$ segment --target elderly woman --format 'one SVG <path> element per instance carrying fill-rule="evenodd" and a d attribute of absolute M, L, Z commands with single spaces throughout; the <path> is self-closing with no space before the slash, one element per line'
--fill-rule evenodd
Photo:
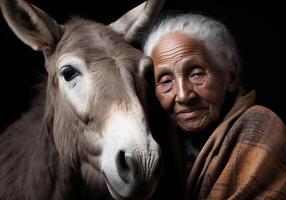
<path fill-rule="evenodd" d="M 189 14 L 182 14 L 177 16 L 167 17 L 157 25 L 149 35 L 144 46 L 145 53 L 151 57 L 154 63 L 155 89 L 156 96 L 161 106 L 166 112 L 173 123 L 178 127 L 180 136 L 184 140 L 185 160 L 187 172 L 186 187 L 186 199 L 286 199 L 286 131 L 284 122 L 273 112 L 267 108 L 259 105 L 255 105 L 255 91 L 247 93 L 239 86 L 240 61 L 233 38 L 223 24 L 213 19 L 201 15 Z"/>

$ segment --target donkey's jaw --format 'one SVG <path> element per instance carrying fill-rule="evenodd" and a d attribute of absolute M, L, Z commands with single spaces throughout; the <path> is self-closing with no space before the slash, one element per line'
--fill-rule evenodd
<path fill-rule="evenodd" d="M 135 150 L 133 155 L 134 159 L 138 160 L 138 171 L 133 175 L 129 176 L 119 175 L 118 171 L 122 170 L 117 168 L 116 162 L 107 161 L 102 163 L 102 168 L 98 169 L 101 159 L 97 156 L 87 156 L 89 157 L 88 161 L 82 161 L 81 168 L 81 173 L 85 181 L 89 186 L 92 191 L 93 187 L 97 191 L 101 193 L 110 193 L 113 198 L 117 200 L 130 200 L 134 199 L 138 200 L 149 199 L 153 193 L 156 187 L 161 172 L 160 159 L 159 155 L 158 150 L 151 150 L 149 153 L 143 152 L 139 150 Z"/>
<path fill-rule="evenodd" d="M 81 174 L 83 178 L 83 179 L 87 184 L 89 188 L 90 191 L 95 191 L 98 193 L 104 194 L 108 194 L 108 189 L 106 186 L 106 184 L 101 172 L 98 170 L 94 168 L 93 164 L 86 162 L 82 162 L 81 165 Z"/>

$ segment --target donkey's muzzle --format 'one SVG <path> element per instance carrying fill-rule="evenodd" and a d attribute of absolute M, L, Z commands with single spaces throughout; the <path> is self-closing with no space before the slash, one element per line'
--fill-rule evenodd
<path fill-rule="evenodd" d="M 141 175 L 140 172 L 141 174 L 140 168 L 144 167 L 139 165 L 144 163 L 139 163 L 143 159 L 139 159 L 139 161 L 135 158 L 131 156 L 125 155 L 127 154 L 123 151 L 119 151 L 117 154 L 116 159 L 116 165 L 118 173 L 122 180 L 128 184 L 132 182 L 134 180 L 136 180 L 136 177 Z M 147 170 L 150 177 L 152 177 L 156 178 L 160 176 L 162 168 L 161 160 L 159 156 L 153 163 L 149 163 L 147 162 L 151 162 L 152 158 L 146 158 L 145 165 L 145 166 L 149 166 L 149 168 L 144 170 Z M 139 179 L 142 178 L 146 177 L 147 174 L 143 174 Z"/>
<path fill-rule="evenodd" d="M 137 152 L 130 154 L 120 149 L 116 155 L 115 160 L 115 165 L 117 173 L 121 181 L 118 182 L 113 179 L 115 177 L 109 176 L 103 170 L 103 174 L 109 189 L 115 199 L 137 199 L 135 200 L 143 199 L 147 199 L 153 194 L 162 171 L 162 164 L 161 157 L 158 153 L 158 151 L 142 152 Z"/>

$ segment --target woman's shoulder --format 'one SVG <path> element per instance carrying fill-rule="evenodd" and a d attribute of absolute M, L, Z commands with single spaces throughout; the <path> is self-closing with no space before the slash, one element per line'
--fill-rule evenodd
<path fill-rule="evenodd" d="M 255 105 L 250 107 L 239 117 L 238 121 L 240 121 L 246 124 L 251 124 L 256 127 L 259 126 L 264 126 L 267 124 L 271 123 L 285 125 L 281 118 L 274 112 L 270 109 L 264 106 L 260 105 Z"/>
<path fill-rule="evenodd" d="M 278 117 L 276 113 L 267 107 L 260 105 L 254 105 L 250 107 L 244 112 L 252 112 L 267 113 L 272 115 L 276 115 Z"/>
<path fill-rule="evenodd" d="M 284 123 L 280 117 L 274 112 L 268 108 L 260 105 L 255 105 L 248 108 L 236 121 L 233 125 L 231 129 L 232 129 L 231 134 L 235 134 L 238 135 L 238 142 L 246 143 L 259 144 L 257 143 L 263 144 L 268 146 L 272 146 L 281 142 L 286 145 L 286 128 Z"/>

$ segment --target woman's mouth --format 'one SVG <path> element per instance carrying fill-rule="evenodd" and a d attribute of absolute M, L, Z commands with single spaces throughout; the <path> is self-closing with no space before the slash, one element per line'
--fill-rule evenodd
<path fill-rule="evenodd" d="M 189 119 L 196 118 L 203 114 L 208 109 L 205 107 L 198 107 L 196 108 L 192 108 L 182 109 L 176 112 L 176 117 L 182 119 Z"/>

